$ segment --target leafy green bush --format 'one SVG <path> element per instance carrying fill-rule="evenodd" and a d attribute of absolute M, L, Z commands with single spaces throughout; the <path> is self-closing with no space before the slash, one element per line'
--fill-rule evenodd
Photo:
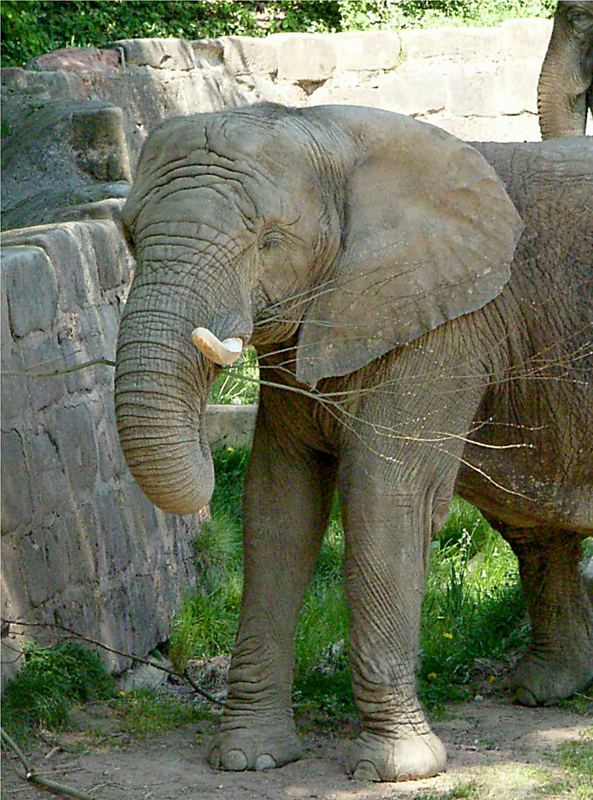
<path fill-rule="evenodd" d="M 38 727 L 59 730 L 66 724 L 70 708 L 77 702 L 110 698 L 114 692 L 114 680 L 106 671 L 97 655 L 73 641 L 46 648 L 31 645 L 26 651 L 24 667 L 7 685 L 2 698 L 2 724 L 9 734 L 21 740 Z"/>
<path fill-rule="evenodd" d="M 3 0 L 0 8 L 2 20 L 2 66 L 22 65 L 34 57 L 57 48 L 72 46 L 102 46 L 116 39 L 146 37 L 206 38 L 233 34 L 238 35 L 261 36 L 280 31 L 323 32 L 452 24 L 496 24 L 504 19 L 519 16 L 551 16 L 556 0 L 402 0 L 279 0 L 267 2 L 187 1 L 114 0 L 99 2 L 77 0 L 50 2 L 46 0 Z"/>
<path fill-rule="evenodd" d="M 134 0 L 112 0 L 108 2 L 89 2 L 85 0 L 73 0 L 66 2 L 3 0 L 1 7 L 2 21 L 2 66 L 24 63 L 36 56 L 56 48 L 71 46 L 102 46 L 117 39 L 151 37 L 208 38 L 228 34 L 260 36 L 279 31 L 329 31 L 339 24 L 338 3 L 318 0 L 307 2 L 224 2 L 220 0 L 209 2 L 176 0 L 175 2 Z"/>

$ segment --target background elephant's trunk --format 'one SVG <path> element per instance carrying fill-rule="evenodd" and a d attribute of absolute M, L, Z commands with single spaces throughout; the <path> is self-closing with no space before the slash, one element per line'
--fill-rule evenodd
<path fill-rule="evenodd" d="M 166 287 L 161 293 L 153 281 L 150 285 L 133 285 L 120 329 L 115 382 L 116 415 L 121 445 L 131 472 L 147 496 L 163 510 L 178 513 L 189 513 L 199 510 L 209 502 L 214 486 L 212 461 L 203 427 L 204 409 L 214 370 L 198 353 L 191 340 L 191 332 L 196 318 L 174 297 L 168 297 Z"/>
<path fill-rule="evenodd" d="M 591 74 L 576 42 L 572 41 L 564 18 L 557 17 L 541 71 L 538 84 L 538 108 L 540 128 L 542 139 L 564 136 L 584 135 L 585 131 L 587 112 L 587 92 L 591 83 Z"/>

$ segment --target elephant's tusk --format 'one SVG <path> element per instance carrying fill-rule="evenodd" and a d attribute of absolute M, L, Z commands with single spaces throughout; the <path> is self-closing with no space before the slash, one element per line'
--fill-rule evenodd
<path fill-rule="evenodd" d="M 232 364 L 240 357 L 243 347 L 243 341 L 239 338 L 228 338 L 221 342 L 212 332 L 205 328 L 197 327 L 192 331 L 192 339 L 197 348 L 210 360 L 215 363 L 222 366 L 227 366 Z"/>

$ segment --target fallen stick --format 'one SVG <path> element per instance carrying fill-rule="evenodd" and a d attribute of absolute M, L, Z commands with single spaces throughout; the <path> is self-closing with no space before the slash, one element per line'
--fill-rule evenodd
<path fill-rule="evenodd" d="M 67 786 L 46 778 L 36 772 L 14 740 L 0 726 L 0 736 L 5 745 L 17 756 L 23 767 L 26 773 L 22 774 L 16 769 L 17 774 L 26 781 L 47 789 L 53 792 L 57 792 L 67 797 L 75 798 L 75 800 L 96 800 L 96 798 L 82 791 Z"/>

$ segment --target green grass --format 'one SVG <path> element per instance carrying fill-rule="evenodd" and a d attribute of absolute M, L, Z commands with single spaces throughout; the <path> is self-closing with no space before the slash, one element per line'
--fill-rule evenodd
<path fill-rule="evenodd" d="M 448 522 L 432 545 L 430 569 L 424 598 L 419 677 L 420 697 L 427 706 L 436 710 L 445 701 L 469 697 L 474 660 L 480 657 L 496 659 L 525 642 L 527 631 L 516 560 L 507 544 L 476 509 L 458 498 L 454 500 Z M 248 456 L 247 451 L 229 448 L 215 453 L 216 488 L 211 505 L 212 520 L 205 525 L 196 545 L 195 557 L 200 578 L 197 591 L 187 596 L 173 622 L 169 654 L 179 669 L 191 658 L 207 658 L 232 652 L 238 621 L 242 582 L 241 525 L 241 487 Z M 306 595 L 296 634 L 294 699 L 297 709 L 329 724 L 353 710 L 347 654 L 348 618 L 343 575 L 343 534 L 339 512 L 335 507 L 312 581 Z"/>
<path fill-rule="evenodd" d="M 241 405 L 257 403 L 259 390 L 258 381 L 259 374 L 256 350 L 250 347 L 244 353 L 237 363 L 222 370 L 217 377 L 212 388 L 208 401 L 211 404 L 226 404 Z"/>
<path fill-rule="evenodd" d="M 58 731 L 66 725 L 71 708 L 78 702 L 111 698 L 114 693 L 114 680 L 106 671 L 96 654 L 73 642 L 69 642 L 46 648 L 30 647 L 26 650 L 26 661 L 24 667 L 7 685 L 2 698 L 2 724 L 5 730 L 17 740 L 27 739 L 38 727 Z"/>
<path fill-rule="evenodd" d="M 421 641 L 420 695 L 426 704 L 433 705 L 452 699 L 464 699 L 470 695 L 469 685 L 475 659 L 485 657 L 496 660 L 502 658 L 507 651 L 526 644 L 528 630 L 524 621 L 524 604 L 516 560 L 508 544 L 488 524 L 478 510 L 457 497 L 453 502 L 448 523 L 434 542 L 424 600 Z"/>
<path fill-rule="evenodd" d="M 137 689 L 120 695 L 113 705 L 120 719 L 120 726 L 122 731 L 138 737 L 146 736 L 162 732 L 189 723 L 213 719 L 213 715 L 207 711 L 191 704 L 187 704 L 169 694 L 152 689 Z"/>
<path fill-rule="evenodd" d="M 422 793 L 415 796 L 415 800 L 480 800 L 481 796 L 479 784 L 475 781 L 461 783 L 451 789 L 444 792 L 431 791 L 427 793 Z"/>

